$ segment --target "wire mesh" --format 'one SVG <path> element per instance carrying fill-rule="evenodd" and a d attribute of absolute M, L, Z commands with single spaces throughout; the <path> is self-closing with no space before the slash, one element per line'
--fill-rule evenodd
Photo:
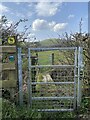
<path fill-rule="evenodd" d="M 75 53 L 74 55 L 75 50 L 73 49 L 71 50 L 48 50 L 48 51 L 43 50 L 35 51 L 36 50 L 31 51 L 31 56 L 37 54 L 38 58 L 37 60 L 38 60 L 37 64 L 31 64 L 30 75 L 31 75 L 31 79 L 32 89 L 31 88 L 32 94 L 32 108 L 35 109 L 35 108 L 42 111 L 42 110 L 46 111 L 47 110 L 65 110 L 74 109 L 75 85 L 75 80 L 74 82 L 75 75 L 74 71 L 75 67 L 74 65 L 75 59 Z M 70 56 L 70 60 L 69 58 Z M 66 55 L 68 56 L 65 56 Z"/>

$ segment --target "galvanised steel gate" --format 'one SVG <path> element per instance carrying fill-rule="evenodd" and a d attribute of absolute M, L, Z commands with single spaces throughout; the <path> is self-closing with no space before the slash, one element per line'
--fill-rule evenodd
<path fill-rule="evenodd" d="M 28 48 L 27 53 L 28 54 L 23 53 L 21 48 L 18 48 L 18 70 L 19 90 L 19 97 L 20 105 L 23 105 L 24 99 L 24 95 L 27 94 L 28 103 L 31 108 L 40 111 L 71 111 L 75 109 L 79 106 L 80 106 L 81 98 L 81 79 L 80 72 L 83 67 L 82 60 L 82 49 L 80 46 L 79 48 L 75 47 L 65 47 L 63 48 Z M 23 75 L 26 71 L 23 70 L 23 66 L 25 58 L 26 60 L 27 58 L 27 65 L 25 64 L 27 68 L 27 78 L 25 82 L 23 76 Z M 24 81 L 26 84 L 26 91 L 22 90 L 24 89 Z"/>

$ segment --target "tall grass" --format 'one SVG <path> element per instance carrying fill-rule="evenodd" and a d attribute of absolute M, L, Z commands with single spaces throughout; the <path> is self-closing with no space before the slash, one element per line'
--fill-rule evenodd
<path fill-rule="evenodd" d="M 11 103 L 10 101 L 3 99 L 2 106 L 3 110 L 2 108 L 2 120 L 7 119 L 11 120 L 16 119 L 21 119 L 19 120 L 25 119 L 23 120 L 27 119 L 31 120 L 31 119 L 35 120 L 36 118 L 42 120 L 40 119 L 45 120 L 51 119 L 56 120 L 60 120 L 62 118 L 74 118 L 75 116 L 74 112 L 57 112 L 53 113 L 49 112 L 50 113 L 44 112 L 39 112 L 36 110 L 35 109 L 33 110 L 26 106 L 25 105 L 22 107 L 19 106 L 14 104 L 15 103 Z"/>
<path fill-rule="evenodd" d="M 4 119 L 9 120 L 7 119 L 11 120 L 15 119 L 24 120 L 29 120 L 27 119 L 32 120 L 38 119 L 41 120 L 50 120 L 48 119 L 53 120 L 77 120 L 75 119 L 83 120 L 83 118 L 88 118 L 89 114 L 88 107 L 89 105 L 90 107 L 90 101 L 87 99 L 83 99 L 81 104 L 81 108 L 77 111 L 69 112 L 38 112 L 37 110 L 33 109 L 33 110 L 28 107 L 25 105 L 22 107 L 18 106 L 20 105 L 15 105 L 15 104 L 10 102 L 10 101 L 3 99 L 2 102 L 2 120 L 6 120 Z M 86 119 L 88 120 L 90 119 Z"/>

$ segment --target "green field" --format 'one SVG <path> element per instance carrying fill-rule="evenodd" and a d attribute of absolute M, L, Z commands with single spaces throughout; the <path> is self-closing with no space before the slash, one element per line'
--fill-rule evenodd
<path fill-rule="evenodd" d="M 56 39 L 48 39 L 40 41 L 41 46 L 51 46 L 56 44 L 57 46 L 58 42 L 56 41 L 60 41 L 59 40 L 55 38 Z"/>
<path fill-rule="evenodd" d="M 66 64 L 74 64 L 73 60 L 74 56 L 72 55 L 74 55 L 74 51 L 64 51 L 55 50 L 51 51 L 44 51 L 36 52 L 32 52 L 32 56 L 35 56 L 36 53 L 38 53 L 38 64 L 41 65 L 52 65 L 52 60 L 53 60 L 55 65 Z M 27 64 L 28 66 L 28 61 L 27 60 L 29 59 L 25 58 L 23 60 L 23 68 L 26 69 Z M 52 58 L 52 54 L 54 54 L 54 59 Z"/>

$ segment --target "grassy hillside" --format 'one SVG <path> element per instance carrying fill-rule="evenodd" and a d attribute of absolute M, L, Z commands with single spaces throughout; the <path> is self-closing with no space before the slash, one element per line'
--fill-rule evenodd
<path fill-rule="evenodd" d="M 79 45 L 78 41 L 77 43 L 73 40 L 68 39 L 70 40 L 63 39 L 59 39 L 53 38 L 52 39 L 48 39 L 41 41 L 40 42 L 41 46 L 53 46 L 66 47 L 74 47 L 75 46 L 76 48 L 77 44 Z"/>
<path fill-rule="evenodd" d="M 49 46 L 54 45 L 59 43 L 56 41 L 60 41 L 59 40 L 55 38 L 51 39 L 47 39 L 40 42 L 41 46 Z"/>

